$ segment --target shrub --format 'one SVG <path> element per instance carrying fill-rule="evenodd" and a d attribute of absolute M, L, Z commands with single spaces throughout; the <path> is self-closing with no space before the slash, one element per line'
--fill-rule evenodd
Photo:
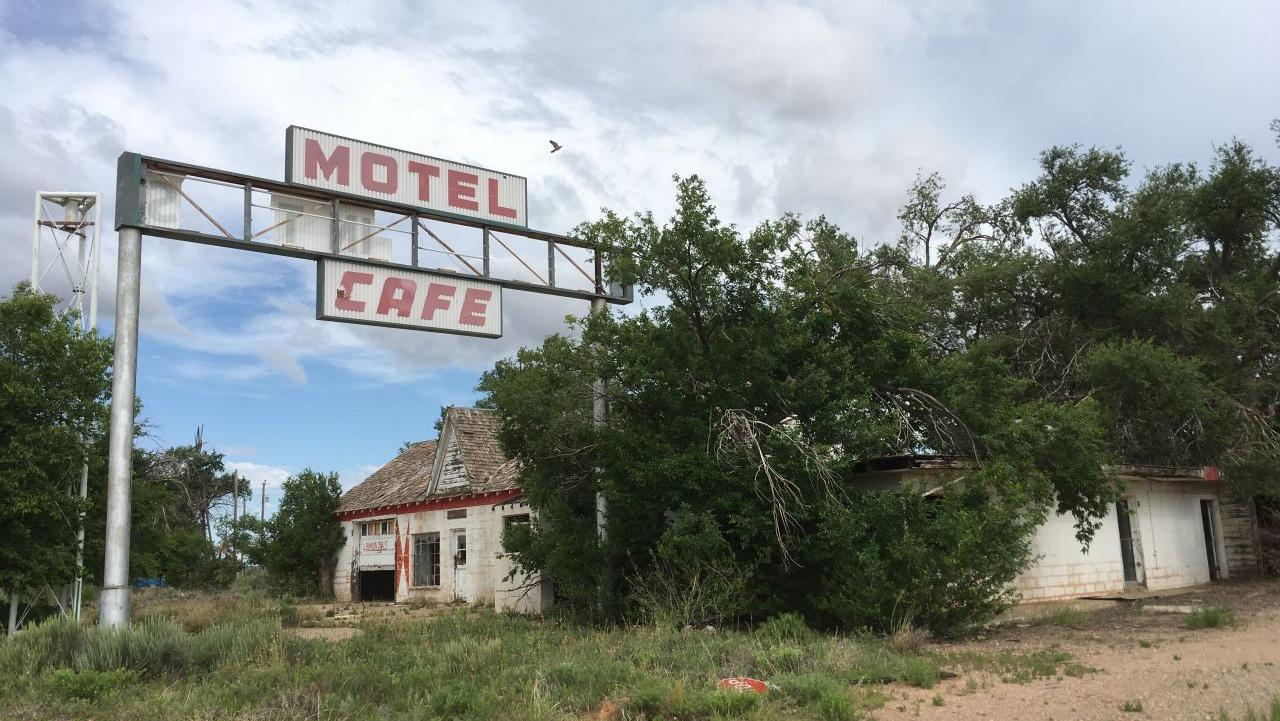
<path fill-rule="evenodd" d="M 632 598 L 643 619 L 659 626 L 670 627 L 716 623 L 733 618 L 745 610 L 748 600 L 748 575 L 739 566 L 732 551 L 712 515 L 683 513 L 679 515 L 658 542 L 651 567 L 631 578 Z"/>
<path fill-rule="evenodd" d="M 1233 612 L 1221 606 L 1207 606 L 1193 609 L 1187 616 L 1185 620 L 1186 627 L 1192 629 L 1203 629 L 1231 625 L 1235 624 L 1235 617 Z"/>
<path fill-rule="evenodd" d="M 674 683 L 649 680 L 637 686 L 632 692 L 626 704 L 627 710 L 639 714 L 639 718 L 662 719 L 714 719 L 742 717 L 752 712 L 760 705 L 761 696 L 754 693 L 741 693 L 717 690 L 688 690 L 682 681 Z"/>
<path fill-rule="evenodd" d="M 773 642 L 789 641 L 802 642 L 811 639 L 814 635 L 814 631 L 808 626 L 800 615 L 790 612 L 786 612 L 770 618 L 756 627 L 755 634 L 765 640 Z"/>
<path fill-rule="evenodd" d="M 814 543 L 824 551 L 813 563 L 828 570 L 812 600 L 817 608 L 840 626 L 892 632 L 896 621 L 905 618 L 939 636 L 954 636 L 994 617 L 1013 601 L 1013 581 L 1031 559 L 1029 540 L 1035 525 L 1022 508 L 996 501 L 976 484 L 953 487 L 941 497 L 928 497 L 916 492 L 863 494 L 828 508 Z M 983 472 L 1001 472 L 988 466 Z"/>
<path fill-rule="evenodd" d="M 803 647 L 797 644 L 784 642 L 763 647 L 757 652 L 755 662 L 756 667 L 771 675 L 801 671 L 809 665 L 811 660 L 811 654 Z"/>

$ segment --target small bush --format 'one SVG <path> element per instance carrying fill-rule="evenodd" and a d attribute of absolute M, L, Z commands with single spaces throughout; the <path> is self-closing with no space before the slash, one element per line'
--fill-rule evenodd
<path fill-rule="evenodd" d="M 88 670 L 77 673 L 65 668 L 61 668 L 53 671 L 46 680 L 45 687 L 52 695 L 68 700 L 77 700 L 92 701 L 100 699 L 113 693 L 132 678 L 132 674 L 126 670 L 96 671 Z"/>
<path fill-rule="evenodd" d="M 905 617 L 894 623 L 892 630 L 886 640 L 886 646 L 896 653 L 910 655 L 918 654 L 927 642 L 928 635 L 925 630 L 915 626 L 910 617 Z"/>
<path fill-rule="evenodd" d="M 650 680 L 641 684 L 631 693 L 626 705 L 628 711 L 638 714 L 640 718 L 661 719 L 714 719 L 742 717 L 752 712 L 760 705 L 761 698 L 760 694 L 725 691 L 688 691 L 683 682 L 665 683 L 655 680 Z"/>
<path fill-rule="evenodd" d="M 1135 713 L 1141 712 L 1144 710 L 1143 703 L 1139 700 L 1131 700 L 1125 702 L 1121 708 L 1122 712 Z"/>
<path fill-rule="evenodd" d="M 786 642 L 763 647 L 756 653 L 755 666 L 770 675 L 798 672 L 805 669 L 811 659 L 805 648 L 796 644 Z"/>
<path fill-rule="evenodd" d="M 779 678 L 774 682 L 780 692 L 800 706 L 816 709 L 820 718 L 829 721 L 847 721 L 857 717 L 857 710 L 843 685 L 830 677 L 820 674 L 813 673 Z"/>
<path fill-rule="evenodd" d="M 799 614 L 788 612 L 773 617 L 760 624 L 755 630 L 755 634 L 761 638 L 775 643 L 784 641 L 803 642 L 813 638 L 814 632 Z"/>
<path fill-rule="evenodd" d="M 717 623 L 736 617 L 748 606 L 748 575 L 740 566 L 731 547 L 722 534 L 714 517 L 708 514 L 698 515 L 683 512 L 664 533 L 657 545 L 651 567 L 631 578 L 632 598 L 643 620 L 661 627 L 675 628 Z"/>
<path fill-rule="evenodd" d="M 1193 609 L 1187 616 L 1185 620 L 1186 627 L 1192 629 L 1203 629 L 1234 625 L 1235 617 L 1233 612 L 1221 606 L 1208 606 Z"/>

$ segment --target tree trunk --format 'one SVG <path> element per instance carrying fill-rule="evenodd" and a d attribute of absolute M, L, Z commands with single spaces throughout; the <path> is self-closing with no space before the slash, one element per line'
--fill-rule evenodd
<path fill-rule="evenodd" d="M 317 562 L 317 569 L 318 593 L 321 598 L 330 598 L 333 594 L 333 568 L 332 559 L 323 559 Z"/>

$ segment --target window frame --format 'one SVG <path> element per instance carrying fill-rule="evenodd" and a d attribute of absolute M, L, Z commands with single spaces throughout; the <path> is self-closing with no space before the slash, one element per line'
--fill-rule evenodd
<path fill-rule="evenodd" d="M 439 588 L 442 583 L 440 544 L 440 532 L 427 532 L 412 535 L 412 559 L 411 588 Z M 419 565 L 425 561 L 425 584 L 419 583 Z M 420 558 L 420 554 L 425 555 L 425 559 Z"/>

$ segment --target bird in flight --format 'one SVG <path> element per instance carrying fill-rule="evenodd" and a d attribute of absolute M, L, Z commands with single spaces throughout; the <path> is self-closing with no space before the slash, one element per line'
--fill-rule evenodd
<path fill-rule="evenodd" d="M 562 145 L 553 140 L 549 140 L 552 147 L 551 153 L 554 153 L 562 149 Z"/>

